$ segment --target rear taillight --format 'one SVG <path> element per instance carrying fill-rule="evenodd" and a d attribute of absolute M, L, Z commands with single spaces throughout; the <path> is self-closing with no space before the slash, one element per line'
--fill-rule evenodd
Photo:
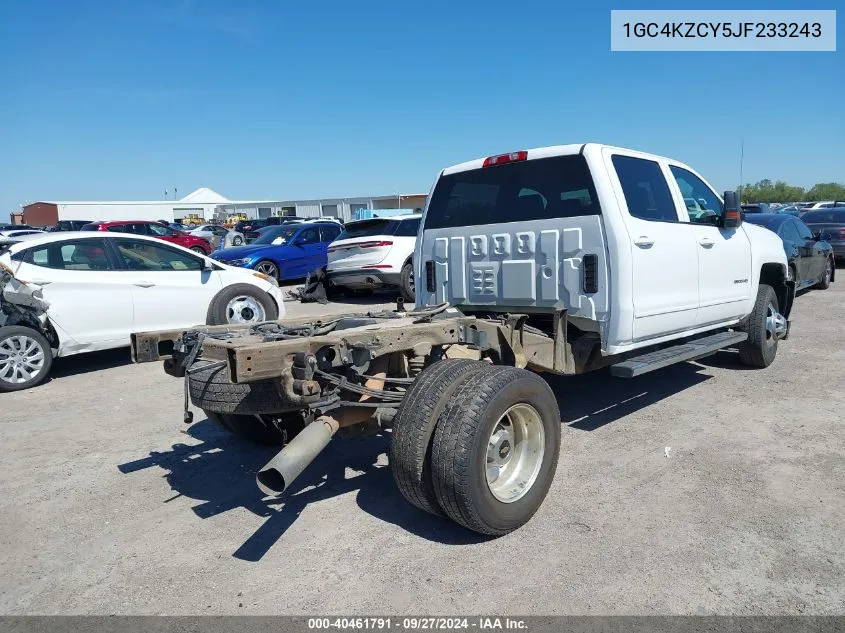
<path fill-rule="evenodd" d="M 527 160 L 527 151 L 519 151 L 510 153 L 492 156 L 486 158 L 483 163 L 483 167 L 487 167 Z"/>
<path fill-rule="evenodd" d="M 582 261 L 583 269 L 583 289 L 585 293 L 590 294 L 598 292 L 598 259 L 596 254 L 585 254 Z"/>
<path fill-rule="evenodd" d="M 840 228 L 839 227 L 838 232 L 839 239 L 845 239 L 845 228 Z"/>
<path fill-rule="evenodd" d="M 372 241 L 370 242 L 366 242 L 329 246 L 327 250 L 330 252 L 340 250 L 358 248 L 376 248 L 392 246 L 393 245 L 393 241 Z"/>

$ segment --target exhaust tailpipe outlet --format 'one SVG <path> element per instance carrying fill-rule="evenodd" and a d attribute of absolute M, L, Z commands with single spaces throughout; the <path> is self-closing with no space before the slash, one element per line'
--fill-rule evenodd
<path fill-rule="evenodd" d="M 337 423 L 333 419 L 325 422 L 323 417 L 309 424 L 288 444 L 258 472 L 256 477 L 258 486 L 265 495 L 276 496 L 285 491 L 291 484 L 328 444 L 338 427 Z"/>
<path fill-rule="evenodd" d="M 354 408 L 348 407 L 339 409 L 331 415 L 323 415 L 308 425 L 287 445 L 259 471 L 256 477 L 258 487 L 268 496 L 275 496 L 283 493 L 328 444 L 339 428 L 363 423 L 370 419 L 373 414 L 373 408 Z M 386 357 L 376 359 L 371 369 L 374 373 L 365 383 L 365 387 L 376 390 L 384 388 L 384 379 L 386 375 Z M 369 400 L 370 396 L 364 395 L 361 399 L 362 403 Z"/>

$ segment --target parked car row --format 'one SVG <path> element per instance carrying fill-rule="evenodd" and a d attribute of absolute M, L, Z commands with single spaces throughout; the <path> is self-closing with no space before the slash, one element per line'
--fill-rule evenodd
<path fill-rule="evenodd" d="M 0 392 L 31 387 L 47 377 L 53 358 L 129 345 L 131 332 L 183 328 L 201 324 L 256 323 L 284 316 L 283 295 L 275 279 L 252 270 L 228 266 L 207 257 L 204 250 L 187 248 L 176 242 L 169 243 L 158 234 L 120 233 L 97 224 L 94 229 L 81 232 L 46 233 L 0 239 Z"/>
<path fill-rule="evenodd" d="M 210 254 L 214 259 L 235 266 L 253 269 L 283 282 L 301 278 L 325 267 L 329 284 L 338 290 L 358 291 L 389 287 L 397 287 L 406 301 L 414 301 L 414 282 L 412 258 L 421 215 L 402 216 L 362 220 L 348 223 L 344 227 L 332 220 L 296 221 L 261 227 L 255 231 L 257 237 L 244 246 L 220 249 Z M 246 237 L 253 231 L 247 228 Z"/>
<path fill-rule="evenodd" d="M 811 287 L 827 289 L 835 276 L 835 257 L 832 245 L 813 232 L 801 219 L 785 214 L 765 213 L 745 215 L 746 222 L 762 226 L 776 233 L 783 242 L 789 266 L 789 275 L 795 282 L 797 291 Z"/>

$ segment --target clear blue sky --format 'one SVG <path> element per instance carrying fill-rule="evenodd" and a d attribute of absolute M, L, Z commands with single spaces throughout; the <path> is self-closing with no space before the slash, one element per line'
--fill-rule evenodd
<path fill-rule="evenodd" d="M 840 34 L 837 53 L 623 53 L 610 51 L 610 6 L 600 2 L 427 0 L 423 2 L 386 1 L 203 0 L 46 0 L 3 3 L 0 19 L 0 218 L 26 201 L 50 199 L 160 199 L 175 186 L 181 195 L 205 185 L 232 199 L 276 199 L 427 191 L 440 167 L 480 156 L 536 146 L 591 140 L 667 154 L 690 163 L 722 189 L 738 185 L 740 137 L 745 139 L 744 180 L 783 179 L 806 187 L 820 181 L 845 181 L 845 44 Z M 837 3 L 785 2 L 744 2 L 742 8 L 834 8 Z M 611 8 L 683 8 L 679 3 L 616 1 Z M 707 8 L 733 8 L 731 2 L 707 3 Z"/>

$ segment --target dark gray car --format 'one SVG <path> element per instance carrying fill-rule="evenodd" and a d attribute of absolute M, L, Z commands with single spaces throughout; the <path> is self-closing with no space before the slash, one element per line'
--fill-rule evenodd
<path fill-rule="evenodd" d="M 811 230 L 815 236 L 830 243 L 833 248 L 834 254 L 838 261 L 845 261 L 845 207 L 835 207 L 804 212 L 800 218 Z"/>

